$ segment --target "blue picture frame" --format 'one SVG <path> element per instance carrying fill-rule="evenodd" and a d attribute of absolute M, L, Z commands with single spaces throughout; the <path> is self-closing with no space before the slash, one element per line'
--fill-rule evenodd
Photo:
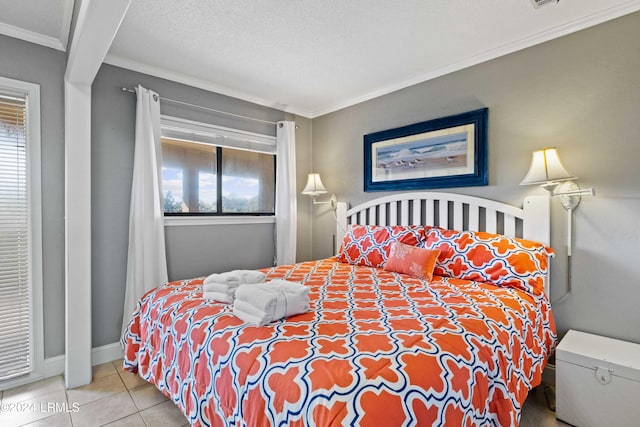
<path fill-rule="evenodd" d="M 456 115 L 439 118 L 406 126 L 364 135 L 364 192 L 444 188 L 488 185 L 488 173 L 487 169 L 488 107 Z"/>

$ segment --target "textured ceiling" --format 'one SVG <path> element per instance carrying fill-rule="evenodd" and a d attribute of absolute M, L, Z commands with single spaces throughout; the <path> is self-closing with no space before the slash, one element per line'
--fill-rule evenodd
<path fill-rule="evenodd" d="M 615 7 L 624 8 L 634 3 L 636 10 L 640 8 L 639 1 L 607 0 L 564 0 L 535 9 L 530 0 L 347 0 L 215 0 L 134 0 L 112 45 L 107 62 L 167 77 L 310 117 L 314 117 L 445 73 L 579 29 L 584 21 L 591 20 Z"/>
<path fill-rule="evenodd" d="M 112 45 L 105 62 L 288 111 L 308 117 L 314 117 L 591 26 L 640 9 L 640 0 L 560 0 L 535 9 L 530 0 L 197 0 L 133 0 Z M 3 22 L 54 37 L 65 27 L 65 11 L 69 11 L 73 0 L 0 0 L 0 34 Z"/>

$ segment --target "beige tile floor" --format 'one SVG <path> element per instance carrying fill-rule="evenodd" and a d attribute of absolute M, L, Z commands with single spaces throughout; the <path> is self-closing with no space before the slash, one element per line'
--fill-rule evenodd
<path fill-rule="evenodd" d="M 63 376 L 59 376 L 7 390 L 2 393 L 0 407 L 4 409 L 10 408 L 13 410 L 0 412 L 0 426 L 5 427 L 27 426 L 32 427 L 65 427 L 70 426 L 89 427 L 94 426 L 125 427 L 181 427 L 189 424 L 178 408 L 152 385 L 135 375 L 122 370 L 122 361 L 118 360 L 93 367 L 93 382 L 89 385 L 65 391 Z"/>
<path fill-rule="evenodd" d="M 137 376 L 121 370 L 122 361 L 120 360 L 93 367 L 93 382 L 89 385 L 65 391 L 63 376 L 58 376 L 2 392 L 0 407 L 13 409 L 0 412 L 0 427 L 66 427 L 70 426 L 79 427 L 105 426 L 114 427 L 181 427 L 189 424 L 178 408 L 154 387 Z M 521 421 L 521 427 L 551 427 L 568 425 L 555 419 L 555 414 L 547 408 L 545 396 L 542 390 L 531 393 L 524 406 Z"/>

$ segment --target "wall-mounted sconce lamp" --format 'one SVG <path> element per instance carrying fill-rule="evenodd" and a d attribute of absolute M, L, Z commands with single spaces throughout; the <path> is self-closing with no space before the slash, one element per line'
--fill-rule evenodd
<path fill-rule="evenodd" d="M 572 245 L 572 212 L 579 205 L 582 196 L 595 196 L 595 191 L 593 188 L 581 189 L 574 180 L 578 178 L 568 171 L 562 164 L 555 148 L 546 148 L 534 152 L 528 173 L 522 181 L 520 185 L 532 185 L 536 184 L 540 185 L 548 191 L 552 197 L 559 196 L 561 204 L 567 211 L 567 255 L 569 260 L 568 269 L 568 291 L 566 295 L 561 298 L 557 302 L 565 298 L 571 291 L 571 267 Z"/>
<path fill-rule="evenodd" d="M 328 192 L 324 186 L 318 173 L 310 173 L 305 187 L 301 193 L 313 197 L 313 204 L 329 204 L 332 210 L 336 211 L 337 205 L 337 198 L 335 194 L 332 194 L 329 200 L 324 202 L 318 202 L 317 197 Z"/>
<path fill-rule="evenodd" d="M 565 209 L 570 210 L 575 209 L 580 202 L 582 196 L 591 195 L 595 195 L 594 188 L 582 189 L 575 183 L 576 177 L 565 169 L 560 160 L 556 148 L 545 148 L 534 152 L 528 173 L 522 181 L 520 185 L 532 185 L 536 184 L 540 185 L 548 191 L 553 196 L 560 196 L 561 203 Z"/>

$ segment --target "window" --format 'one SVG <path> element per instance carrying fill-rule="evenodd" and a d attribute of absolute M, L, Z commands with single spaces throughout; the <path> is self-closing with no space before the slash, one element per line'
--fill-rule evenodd
<path fill-rule="evenodd" d="M 163 118 L 162 137 L 162 185 L 164 209 L 165 215 L 182 216 L 187 215 L 218 216 L 227 215 L 274 215 L 275 207 L 275 137 L 255 134 L 176 119 Z"/>
<path fill-rule="evenodd" d="M 212 213 L 217 211 L 217 150 L 215 146 L 178 140 L 169 138 L 162 138 L 162 168 L 164 207 L 165 213 Z"/>
<path fill-rule="evenodd" d="M 39 143 L 39 86 L 4 78 L 0 78 L 0 382 L 41 370 L 43 361 L 42 330 L 41 245 Z"/>

